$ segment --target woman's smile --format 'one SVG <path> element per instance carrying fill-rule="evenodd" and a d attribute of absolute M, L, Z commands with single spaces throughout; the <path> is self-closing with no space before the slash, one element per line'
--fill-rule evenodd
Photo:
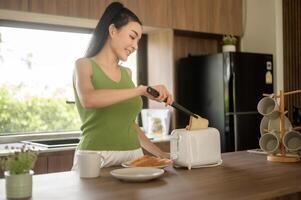
<path fill-rule="evenodd" d="M 126 50 L 128 57 L 131 53 L 131 51 L 127 49 Z"/>

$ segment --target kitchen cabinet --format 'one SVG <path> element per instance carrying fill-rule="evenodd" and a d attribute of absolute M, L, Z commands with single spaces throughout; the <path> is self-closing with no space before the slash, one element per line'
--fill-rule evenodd
<path fill-rule="evenodd" d="M 59 15 L 84 18 L 99 19 L 105 9 L 113 0 L 106 1 L 102 0 L 87 0 L 83 1 L 79 0 L 29 0 L 29 6 L 28 10 L 31 12 L 50 14 L 55 15 Z M 140 18 L 144 25 L 150 26 L 163 27 L 171 27 L 171 10 L 168 6 L 171 4 L 171 0 L 123 0 L 122 3 L 136 14 Z"/>
<path fill-rule="evenodd" d="M 120 1 L 127 7 L 135 13 L 141 20 L 143 24 L 147 26 L 158 27 L 172 27 L 172 11 L 171 6 L 173 2 L 173 0 L 123 0 L 125 1 Z"/>
<path fill-rule="evenodd" d="M 71 170 L 73 164 L 74 150 L 70 150 L 72 151 L 64 151 L 53 153 L 52 153 L 46 157 L 48 157 L 47 162 L 47 173 L 59 172 L 63 171 L 67 171 Z"/>
<path fill-rule="evenodd" d="M 242 31 L 242 1 L 234 0 L 209 0 L 205 1 L 195 0 L 174 0 L 172 4 L 172 26 L 174 29 L 185 30 L 189 30 L 199 32 L 211 33 L 222 34 L 226 34 L 241 35 Z"/>
<path fill-rule="evenodd" d="M 105 1 L 97 1 L 97 3 L 93 3 L 96 1 L 87 0 L 83 1 L 79 0 L 28 0 L 29 2 L 28 11 L 31 12 L 47 14 L 73 17 L 86 18 L 99 18 L 95 15 L 95 11 L 100 11 L 99 9 L 103 8 L 105 5 Z"/>
<path fill-rule="evenodd" d="M 140 18 L 144 25 L 150 27 L 167 28 L 179 30 L 185 30 L 208 33 L 223 34 L 242 35 L 242 0 L 169 0 L 120 0 L 123 4 L 131 10 Z M 37 13 L 66 16 L 82 18 L 99 19 L 107 6 L 107 5 L 116 0 L 31 0 L 0 0 L 0 9 L 7 9 L 25 11 Z"/>
<path fill-rule="evenodd" d="M 48 157 L 44 155 L 39 155 L 35 165 L 34 172 L 36 174 L 43 174 L 48 173 L 47 169 L 48 161 Z"/>
<path fill-rule="evenodd" d="M 28 11 L 28 0 L 0 0 L 0 9 L 16 10 L 23 11 Z"/>
<path fill-rule="evenodd" d="M 58 172 L 67 171 L 71 170 L 73 164 L 74 150 L 63 150 L 65 151 L 61 151 L 40 153 L 34 169 L 35 173 L 36 174 L 40 174 Z"/>
<path fill-rule="evenodd" d="M 68 171 L 72 168 L 73 162 L 74 150 L 67 150 L 63 151 L 49 152 L 44 153 L 40 153 L 36 163 L 35 168 L 34 167 L 35 174 L 40 174 L 57 172 Z"/>
<path fill-rule="evenodd" d="M 174 36 L 173 44 L 174 50 L 174 62 L 178 61 L 180 58 L 185 57 L 189 54 L 193 55 L 208 54 L 214 53 L 221 52 L 222 37 L 218 35 L 205 34 L 199 33 L 189 33 L 185 31 L 175 31 Z"/>
<path fill-rule="evenodd" d="M 67 171 L 71 170 L 73 163 L 74 150 L 62 150 L 64 151 L 45 152 L 41 152 L 39 155 L 35 165 L 34 172 L 36 174 L 41 174 L 57 172 Z M 0 177 L 3 177 L 3 172 L 0 171 Z"/>

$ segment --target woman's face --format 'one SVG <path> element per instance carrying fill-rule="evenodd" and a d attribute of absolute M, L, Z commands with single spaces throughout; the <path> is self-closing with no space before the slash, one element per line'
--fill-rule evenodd
<path fill-rule="evenodd" d="M 141 37 L 142 33 L 142 27 L 139 23 L 135 22 L 129 22 L 128 24 L 124 26 L 119 29 L 116 29 L 115 26 L 110 27 L 109 32 L 110 32 L 111 40 L 111 46 L 114 52 L 119 60 L 126 61 L 129 55 L 138 49 L 138 43 Z"/>

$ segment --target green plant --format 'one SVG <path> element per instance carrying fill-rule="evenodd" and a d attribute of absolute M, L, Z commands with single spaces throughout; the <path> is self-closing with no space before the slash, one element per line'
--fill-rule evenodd
<path fill-rule="evenodd" d="M 33 148 L 26 147 L 25 145 L 20 149 L 15 149 L 13 153 L 14 154 L 12 154 L 0 159 L 0 166 L 3 171 L 9 171 L 10 175 L 15 175 L 27 173 L 34 168 L 38 155 L 39 152 L 32 147 Z"/>
<path fill-rule="evenodd" d="M 229 35 L 225 35 L 223 38 L 223 45 L 235 45 L 237 42 L 237 38 L 235 36 Z"/>
<path fill-rule="evenodd" d="M 25 99 L 21 100 L 15 97 L 19 92 L 20 94 L 20 89 L 12 87 L 0 86 L 0 135 L 7 133 L 45 132 L 52 131 L 78 130 L 81 123 L 75 105 L 66 104 L 64 99 L 49 98 L 35 97 L 29 97 Z"/>

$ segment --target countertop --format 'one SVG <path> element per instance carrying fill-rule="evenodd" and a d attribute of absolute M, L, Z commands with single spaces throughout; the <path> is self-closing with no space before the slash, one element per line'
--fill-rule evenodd
<path fill-rule="evenodd" d="M 163 176 L 157 179 L 148 182 L 140 183 L 131 183 L 119 181 L 110 175 L 110 171 L 116 168 L 104 168 L 101 172 L 101 177 L 92 179 L 81 179 L 76 172 L 68 172 L 54 173 L 34 176 L 33 200 L 37 199 L 50 200 L 56 199 L 73 200 L 77 200 L 87 199 L 91 200 L 108 199 L 112 200 L 117 199 L 141 200 L 176 199 L 182 200 L 185 199 L 204 199 L 208 200 L 215 199 L 221 200 L 234 199 L 244 200 L 267 199 L 272 199 L 278 197 L 286 198 L 290 195 L 295 197 L 296 199 L 301 197 L 301 163 L 276 163 L 267 161 L 265 156 L 242 151 L 222 154 L 223 165 L 216 167 L 187 170 L 186 168 L 176 169 L 171 166 L 166 168 Z M 0 178 L 0 199 L 3 199 L 5 181 Z"/>

